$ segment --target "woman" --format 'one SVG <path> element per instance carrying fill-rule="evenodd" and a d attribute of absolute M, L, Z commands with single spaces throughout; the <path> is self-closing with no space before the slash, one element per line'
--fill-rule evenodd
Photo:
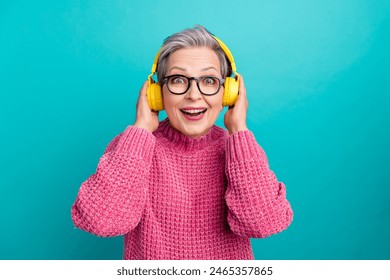
<path fill-rule="evenodd" d="M 81 229 L 102 237 L 124 235 L 124 259 L 254 259 L 249 238 L 263 238 L 287 229 L 292 220 L 292 210 L 287 200 L 285 187 L 269 168 L 266 155 L 246 126 L 247 101 L 244 80 L 239 77 L 239 93 L 236 103 L 226 112 L 224 120 L 227 131 L 214 125 L 219 113 L 223 110 L 224 79 L 231 74 L 232 66 L 221 47 L 221 43 L 200 25 L 173 35 L 166 39 L 158 55 L 157 72 L 167 119 L 159 122 L 158 113 L 150 109 L 147 97 L 147 88 L 151 86 L 149 81 L 144 83 L 139 96 L 135 123 L 129 126 L 109 144 L 98 165 L 96 172 L 82 184 L 72 210 L 73 223 Z"/>

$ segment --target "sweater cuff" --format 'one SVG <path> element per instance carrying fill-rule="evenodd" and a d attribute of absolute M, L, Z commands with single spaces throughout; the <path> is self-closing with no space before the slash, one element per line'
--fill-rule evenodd
<path fill-rule="evenodd" d="M 239 161 L 256 160 L 254 161 L 262 160 L 266 160 L 265 154 L 263 150 L 257 142 L 252 132 L 248 130 L 244 131 L 240 131 L 230 135 L 227 141 L 227 157 L 228 161 Z"/>
<path fill-rule="evenodd" d="M 137 157 L 144 158 L 151 155 L 155 145 L 155 136 L 147 130 L 140 128 L 132 126 L 128 126 L 124 132 L 121 135 L 116 148 L 117 152 L 122 153 L 131 153 L 132 157 Z"/>

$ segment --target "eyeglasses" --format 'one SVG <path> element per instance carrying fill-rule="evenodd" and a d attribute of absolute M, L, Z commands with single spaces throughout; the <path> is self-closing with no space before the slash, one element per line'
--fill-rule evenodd
<path fill-rule="evenodd" d="M 167 85 L 168 90 L 173 94 L 179 95 L 183 94 L 187 92 L 191 85 L 191 81 L 194 80 L 197 82 L 197 86 L 199 90 L 203 95 L 210 96 L 217 94 L 219 91 L 221 86 L 224 82 L 224 79 L 212 76 L 204 76 L 196 78 L 197 77 L 187 77 L 183 75 L 171 75 L 163 78 L 163 82 Z"/>

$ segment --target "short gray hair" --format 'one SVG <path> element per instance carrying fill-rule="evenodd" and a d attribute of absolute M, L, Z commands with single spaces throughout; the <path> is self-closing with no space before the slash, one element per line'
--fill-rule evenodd
<path fill-rule="evenodd" d="M 214 50 L 218 57 L 220 62 L 222 79 L 227 77 L 231 75 L 232 71 L 230 63 L 224 52 L 221 47 L 217 41 L 210 32 L 200 25 L 197 25 L 193 28 L 189 28 L 182 31 L 174 34 L 165 39 L 163 44 L 161 48 L 157 66 L 157 72 L 158 82 L 162 85 L 163 78 L 166 76 L 167 70 L 167 62 L 170 55 L 174 52 L 180 49 L 186 48 L 197 47 L 208 47 L 213 50 Z"/>

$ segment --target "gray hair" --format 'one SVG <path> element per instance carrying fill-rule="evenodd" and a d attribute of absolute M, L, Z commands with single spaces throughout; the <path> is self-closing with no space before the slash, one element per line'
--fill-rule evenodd
<path fill-rule="evenodd" d="M 220 62 L 222 78 L 227 78 L 225 77 L 230 76 L 232 71 L 230 63 L 224 52 L 219 44 L 215 39 L 212 34 L 208 31 L 201 25 L 197 25 L 193 28 L 189 28 L 182 31 L 174 34 L 165 39 L 163 44 L 161 48 L 157 66 L 157 75 L 160 85 L 162 85 L 163 78 L 166 76 L 167 70 L 167 62 L 170 55 L 174 52 L 180 49 L 186 48 L 197 47 L 208 47 L 213 50 L 214 50 L 218 57 Z"/>

